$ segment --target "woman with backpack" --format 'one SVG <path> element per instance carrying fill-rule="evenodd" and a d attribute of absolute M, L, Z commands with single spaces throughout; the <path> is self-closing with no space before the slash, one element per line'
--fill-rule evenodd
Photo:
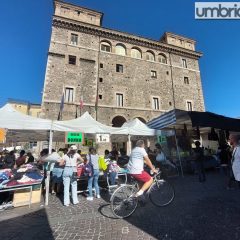
<path fill-rule="evenodd" d="M 88 195 L 87 200 L 92 201 L 93 199 L 92 187 L 94 183 L 95 193 L 97 198 L 100 198 L 100 194 L 98 182 L 99 174 L 99 157 L 97 153 L 95 148 L 91 147 L 90 149 L 89 147 L 89 154 L 86 156 L 87 160 L 87 164 L 92 166 L 92 173 L 89 174 L 88 183 L 89 197 Z"/>

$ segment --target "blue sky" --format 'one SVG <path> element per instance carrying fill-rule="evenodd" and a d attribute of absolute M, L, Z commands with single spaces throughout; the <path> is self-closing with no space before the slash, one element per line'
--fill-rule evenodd
<path fill-rule="evenodd" d="M 203 56 L 200 61 L 200 67 L 204 93 L 206 110 L 233 117 L 240 116 L 239 100 L 240 92 L 239 70 L 240 68 L 240 20 L 194 20 L 194 1 L 190 0 L 181 1 L 177 0 L 162 1 L 156 0 L 124 0 L 119 1 L 99 0 L 65 0 L 68 2 L 97 10 L 104 13 L 103 26 L 109 28 L 131 33 L 158 40 L 165 31 L 173 32 L 178 34 L 187 36 L 197 40 L 197 50 L 203 52 Z M 25 100 L 36 103 L 40 103 L 43 86 L 50 37 L 53 8 L 52 0 L 2 0 L 0 3 L 1 14 L 0 15 L 0 27 L 1 31 L 0 44 L 0 81 L 1 85 L 0 106 L 4 105 L 8 98 L 13 98 Z"/>

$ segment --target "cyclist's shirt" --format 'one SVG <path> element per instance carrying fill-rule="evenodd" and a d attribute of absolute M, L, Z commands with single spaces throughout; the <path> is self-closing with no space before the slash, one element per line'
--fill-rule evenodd
<path fill-rule="evenodd" d="M 127 166 L 128 169 L 130 174 L 141 174 L 143 172 L 144 168 L 144 157 L 148 155 L 147 154 L 144 148 L 140 147 L 135 147 L 132 151 L 130 157 L 129 162 Z"/>

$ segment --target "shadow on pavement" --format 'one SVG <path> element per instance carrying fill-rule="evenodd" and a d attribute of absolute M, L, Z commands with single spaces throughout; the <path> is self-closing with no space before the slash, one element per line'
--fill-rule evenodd
<path fill-rule="evenodd" d="M 103 204 L 105 205 L 101 205 L 98 210 L 98 211 L 102 216 L 112 219 L 119 219 L 117 218 L 113 215 L 110 205 L 111 204 Z"/>
<path fill-rule="evenodd" d="M 1 230 L 0 231 L 0 239 L 3 240 L 30 240 L 34 239 L 36 240 L 40 240 L 44 239 L 53 240 L 54 238 L 51 228 L 48 221 L 47 215 L 45 211 L 45 209 L 41 209 L 34 212 L 17 217 L 6 220 L 0 221 Z"/>
<path fill-rule="evenodd" d="M 239 203 L 240 195 L 240 190 L 230 191 L 226 190 L 224 177 L 220 174 L 215 172 L 207 175 L 207 182 L 203 183 L 199 183 L 196 176 L 187 176 L 184 178 L 168 179 L 174 186 L 176 193 L 175 199 L 170 205 L 163 207 L 155 207 L 149 200 L 146 206 L 137 208 L 134 214 L 128 218 L 124 219 L 127 222 L 148 234 L 157 239 L 186 240 L 206 240 L 210 239 L 227 240 L 240 240 L 240 224 L 239 217 L 240 207 Z"/>

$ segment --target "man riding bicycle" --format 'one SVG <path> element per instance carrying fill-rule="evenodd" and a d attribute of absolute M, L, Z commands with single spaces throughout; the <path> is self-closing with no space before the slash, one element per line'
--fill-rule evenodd
<path fill-rule="evenodd" d="M 153 173 L 158 173 L 158 172 L 152 164 L 144 148 L 145 146 L 144 141 L 142 140 L 138 140 L 136 144 L 136 147 L 132 150 L 129 161 L 127 167 L 131 176 L 138 181 L 139 188 L 140 190 L 136 193 L 136 197 L 138 197 L 142 195 L 151 185 L 153 181 L 153 178 L 145 171 L 144 170 L 144 163 L 151 169 Z"/>

